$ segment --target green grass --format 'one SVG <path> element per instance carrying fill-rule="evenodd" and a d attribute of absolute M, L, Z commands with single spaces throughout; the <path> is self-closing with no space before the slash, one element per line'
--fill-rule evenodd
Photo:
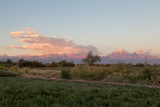
<path fill-rule="evenodd" d="M 62 107 L 60 106 L 67 107 L 81 107 L 79 106 L 88 107 L 99 107 L 104 106 L 104 107 L 108 106 L 117 107 L 143 107 L 160 106 L 160 89 L 155 89 L 142 87 L 120 86 L 109 85 L 101 84 L 88 83 L 78 82 L 53 81 L 50 80 L 32 79 L 19 78 L 15 77 L 14 78 L 8 77 L 7 77 L 0 77 L 0 106 L 5 107 Z"/>

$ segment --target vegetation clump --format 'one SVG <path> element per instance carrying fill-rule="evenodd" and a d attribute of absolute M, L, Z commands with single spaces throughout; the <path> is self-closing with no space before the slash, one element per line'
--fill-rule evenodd
<path fill-rule="evenodd" d="M 74 79 L 78 79 L 91 80 L 97 80 L 98 81 L 104 79 L 106 75 L 106 71 L 107 72 L 105 68 L 103 67 L 90 66 L 86 65 L 81 65 L 77 66 L 73 68 L 72 67 L 71 74 Z"/>
<path fill-rule="evenodd" d="M 0 70 L 4 70 L 7 71 L 9 69 L 7 67 L 0 65 Z"/>
<path fill-rule="evenodd" d="M 150 68 L 144 68 L 142 72 L 142 75 L 144 79 L 151 80 L 152 74 L 152 72 Z"/>
<path fill-rule="evenodd" d="M 61 72 L 61 77 L 64 79 L 71 79 L 71 77 L 70 70 L 66 69 L 62 69 Z"/>
<path fill-rule="evenodd" d="M 0 77 L 13 77 L 22 76 L 20 74 L 15 72 L 9 71 L 0 70 Z"/>

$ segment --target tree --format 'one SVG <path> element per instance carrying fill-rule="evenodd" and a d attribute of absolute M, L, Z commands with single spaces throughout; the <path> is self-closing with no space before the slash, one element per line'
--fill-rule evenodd
<path fill-rule="evenodd" d="M 96 55 L 95 56 L 91 53 L 93 52 L 91 50 L 87 55 L 82 61 L 85 63 L 88 63 L 90 65 L 95 65 L 93 64 L 99 61 L 100 63 L 101 59 L 100 56 Z"/>
<path fill-rule="evenodd" d="M 56 62 L 52 61 L 53 62 L 49 65 L 52 67 L 57 67 L 58 65 Z"/>
<path fill-rule="evenodd" d="M 11 67 L 13 64 L 12 60 L 8 59 L 7 58 L 6 65 L 7 67 Z"/>
<path fill-rule="evenodd" d="M 31 61 L 33 62 L 30 62 L 32 67 L 43 67 L 44 66 L 41 62 L 35 61 Z"/>
<path fill-rule="evenodd" d="M 18 62 L 18 66 L 21 67 L 25 66 L 24 65 L 25 60 L 24 59 L 20 59 Z"/>
<path fill-rule="evenodd" d="M 75 66 L 75 65 L 72 61 L 70 62 L 65 61 L 67 60 L 63 60 L 58 63 L 58 64 L 63 67 L 68 66 Z"/>
<path fill-rule="evenodd" d="M 58 64 L 63 67 L 67 65 L 67 61 L 65 60 L 63 60 L 58 63 Z"/>

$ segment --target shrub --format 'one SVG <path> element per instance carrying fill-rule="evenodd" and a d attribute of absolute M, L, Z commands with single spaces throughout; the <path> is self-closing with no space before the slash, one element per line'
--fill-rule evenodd
<path fill-rule="evenodd" d="M 150 80 L 152 75 L 152 70 L 149 68 L 145 68 L 142 72 L 142 77 L 145 79 Z"/>
<path fill-rule="evenodd" d="M 142 63 L 138 63 L 134 66 L 137 67 L 143 67 L 146 66 Z"/>
<path fill-rule="evenodd" d="M 64 79 L 71 79 L 71 77 L 70 70 L 66 69 L 62 69 L 61 72 L 61 77 Z"/>
<path fill-rule="evenodd" d="M 160 81 L 160 77 L 156 76 L 153 76 L 151 79 L 151 80 L 154 86 L 155 85 L 159 85 Z"/>

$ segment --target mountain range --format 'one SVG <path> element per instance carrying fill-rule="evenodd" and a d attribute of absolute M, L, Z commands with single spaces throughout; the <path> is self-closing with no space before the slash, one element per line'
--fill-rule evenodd
<path fill-rule="evenodd" d="M 118 62 L 127 63 L 134 63 L 132 64 L 140 63 L 144 63 L 146 61 L 150 64 L 160 64 L 160 57 L 159 57 L 152 55 L 149 54 L 141 51 L 137 51 L 132 53 L 130 53 L 125 50 L 121 48 L 108 55 L 103 57 L 102 62 L 103 63 L 120 63 Z"/>
<path fill-rule="evenodd" d="M 125 50 L 121 48 L 117 50 L 110 54 L 105 56 L 101 56 L 102 60 L 100 63 L 104 64 L 108 63 L 106 64 L 123 63 L 134 63 L 132 64 L 140 63 L 144 63 L 144 61 L 146 61 L 150 64 L 160 64 L 160 57 L 154 56 L 147 53 L 145 53 L 141 51 L 137 51 L 133 53 L 130 53 Z M 85 58 L 86 55 L 76 54 L 54 54 L 38 55 L 24 55 L 14 56 L 10 56 L 3 54 L 5 55 L 0 55 L 0 60 L 3 61 L 8 60 L 6 59 L 11 59 L 13 61 L 18 61 L 19 59 L 23 59 L 31 61 L 33 60 L 45 63 L 49 63 L 53 61 L 58 62 L 62 60 L 71 61 L 72 61 L 76 64 L 78 64 L 82 63 L 82 59 Z"/>

